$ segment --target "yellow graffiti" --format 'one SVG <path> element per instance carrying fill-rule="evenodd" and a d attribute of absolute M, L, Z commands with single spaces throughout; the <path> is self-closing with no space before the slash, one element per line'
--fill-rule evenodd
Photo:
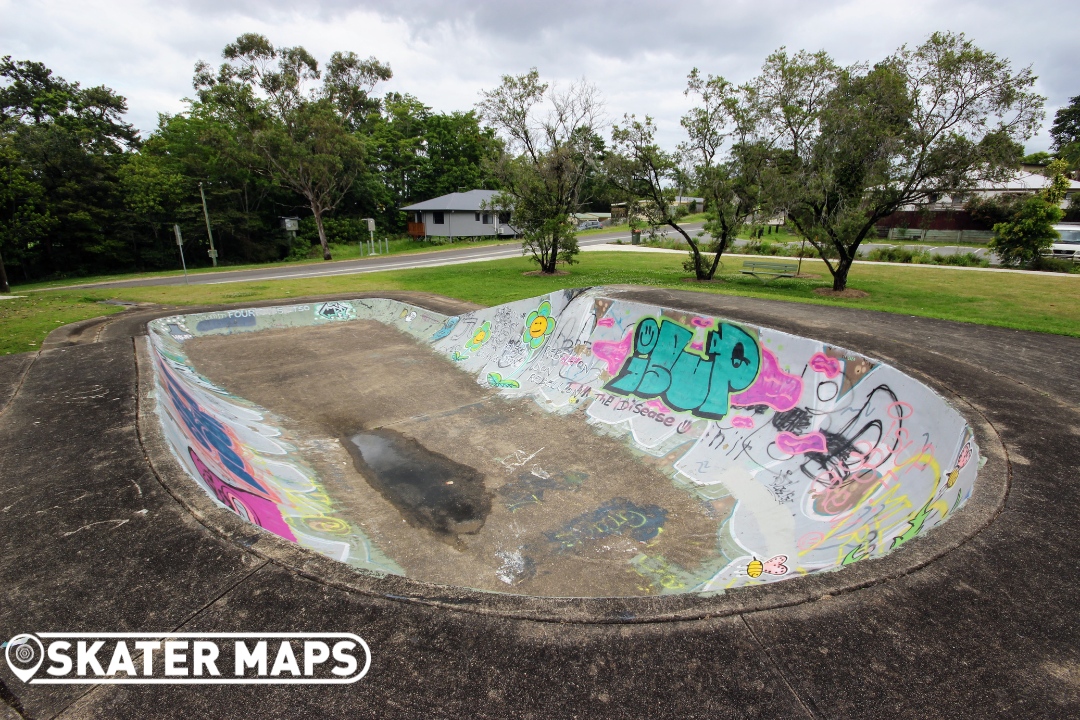
<path fill-rule="evenodd" d="M 882 496 L 876 499 L 873 494 L 869 494 L 845 514 L 835 519 L 829 532 L 822 535 L 818 541 L 799 551 L 799 555 L 803 556 L 830 540 L 848 540 L 854 542 L 842 542 L 838 549 L 838 564 L 850 552 L 852 543 L 856 546 L 863 544 L 874 530 L 879 539 L 896 524 L 886 521 L 914 506 L 906 495 L 898 495 L 899 485 L 892 482 L 914 465 L 919 465 L 930 468 L 934 474 L 935 482 L 930 498 L 936 494 L 940 485 L 942 475 L 939 463 L 931 454 L 925 452 L 916 455 L 891 469 L 883 476 L 880 485 L 890 489 Z M 872 501 L 874 505 L 881 504 L 885 511 L 875 514 L 872 525 L 868 524 L 850 531 L 845 527 L 846 523 L 855 517 L 865 504 Z"/>

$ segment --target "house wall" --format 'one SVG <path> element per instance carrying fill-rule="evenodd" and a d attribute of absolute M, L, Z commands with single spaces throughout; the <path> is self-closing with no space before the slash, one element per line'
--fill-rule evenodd
<path fill-rule="evenodd" d="M 444 211 L 444 224 L 437 224 L 433 223 L 434 211 L 423 211 L 426 234 L 433 237 L 462 237 L 495 236 L 497 227 L 494 222 L 486 225 L 476 220 L 474 212 L 452 211 Z"/>

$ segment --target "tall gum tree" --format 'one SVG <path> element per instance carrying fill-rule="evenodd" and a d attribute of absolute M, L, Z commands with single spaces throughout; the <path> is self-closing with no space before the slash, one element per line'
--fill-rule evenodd
<path fill-rule="evenodd" d="M 376 84 L 391 77 L 391 69 L 374 58 L 362 59 L 352 52 L 335 52 L 323 72 L 315 58 L 301 46 L 277 48 L 263 35 L 245 33 L 223 49 L 225 61 L 215 75 L 206 63 L 197 64 L 194 83 L 202 103 L 216 107 L 228 120 L 244 131 L 244 140 L 259 160 L 258 170 L 304 198 L 313 215 L 325 261 L 332 259 L 323 223 L 324 215 L 334 210 L 350 190 L 364 167 L 365 143 L 361 132 L 368 114 L 377 111 L 380 103 L 370 95 Z"/>
<path fill-rule="evenodd" d="M 833 278 L 833 290 L 843 291 L 859 247 L 882 218 L 907 206 L 925 206 L 942 196 L 963 193 L 983 180 L 1002 180 L 1014 171 L 1022 154 L 1022 142 L 1032 136 L 1043 117 L 1043 98 L 1032 91 L 1035 79 L 1029 67 L 1014 72 L 1008 60 L 978 48 L 962 34 L 935 33 L 914 50 L 905 46 L 872 68 L 862 64 L 840 69 L 825 53 L 789 55 L 784 48 L 771 55 L 753 84 L 754 100 L 773 154 L 768 183 L 799 232 L 820 252 Z"/>
<path fill-rule="evenodd" d="M 501 86 L 483 92 L 477 107 L 483 120 L 497 132 L 504 144 L 504 149 L 492 172 L 503 190 L 493 198 L 492 209 L 510 213 L 512 224 L 524 233 L 523 252 L 529 253 L 544 274 L 555 273 L 558 261 L 572 263 L 579 249 L 570 216 L 579 210 L 586 200 L 582 192 L 587 179 L 597 163 L 596 135 L 603 122 L 603 106 L 596 88 L 583 81 L 572 84 L 562 92 L 541 81 L 534 67 L 526 74 L 503 76 Z"/>
<path fill-rule="evenodd" d="M 626 204 L 629 220 L 641 216 L 653 234 L 664 228 L 670 228 L 681 235 L 690 247 L 690 256 L 687 265 L 699 280 L 711 279 L 718 266 L 721 252 L 716 252 L 711 260 L 707 257 L 708 251 L 699 238 L 691 235 L 680 223 L 674 205 L 678 177 L 682 167 L 681 158 L 678 153 L 670 153 L 660 148 L 655 139 L 656 127 L 651 117 L 647 116 L 642 120 L 630 113 L 612 128 L 612 153 L 606 158 L 605 169 L 610 180 L 621 192 Z"/>
<path fill-rule="evenodd" d="M 612 130 L 614 153 L 607 165 L 612 180 L 628 196 L 628 207 L 637 207 L 654 232 L 661 227 L 669 227 L 681 235 L 690 248 L 686 269 L 694 272 L 697 280 L 708 280 L 714 277 L 722 256 L 748 221 L 766 211 L 766 197 L 762 190 L 762 173 L 767 164 L 768 154 L 757 135 L 756 117 L 748 105 L 749 88 L 735 86 L 722 77 L 702 74 L 696 67 L 689 75 L 685 94 L 696 99 L 696 104 L 680 121 L 688 137 L 673 154 L 662 151 L 655 141 L 655 126 L 648 116 L 643 122 L 630 114 Z M 712 237 L 711 243 L 690 234 L 680 223 L 673 204 L 675 188 L 688 183 L 704 194 L 706 209 L 705 231 Z"/>
<path fill-rule="evenodd" d="M 761 182 L 769 160 L 768 149 L 759 136 L 760 123 L 751 106 L 752 90 L 747 86 L 736 86 L 720 76 L 703 75 L 695 67 L 688 77 L 686 95 L 696 98 L 696 105 L 680 120 L 688 139 L 679 148 L 685 164 L 690 165 L 692 181 L 704 196 L 706 207 L 705 231 L 713 238 L 712 251 L 715 255 L 710 277 L 715 271 L 719 259 L 749 222 L 762 220 L 772 212 L 769 196 Z M 693 256 L 694 270 L 698 270 L 698 258 Z"/>

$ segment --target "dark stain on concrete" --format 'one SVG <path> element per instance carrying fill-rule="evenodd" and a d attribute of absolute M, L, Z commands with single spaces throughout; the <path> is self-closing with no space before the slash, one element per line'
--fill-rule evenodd
<path fill-rule="evenodd" d="M 483 474 L 474 468 L 430 450 L 412 438 L 391 429 L 378 429 L 354 434 L 343 439 L 343 444 L 351 455 L 358 470 L 379 493 L 396 507 L 410 525 L 427 529 L 439 535 L 442 540 L 456 541 L 459 534 L 475 534 L 482 528 L 491 509 L 491 494 L 486 490 Z"/>

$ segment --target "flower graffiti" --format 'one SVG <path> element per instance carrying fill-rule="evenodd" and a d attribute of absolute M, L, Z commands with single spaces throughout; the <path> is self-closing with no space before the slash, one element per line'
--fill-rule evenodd
<path fill-rule="evenodd" d="M 526 321 L 524 331 L 522 335 L 522 340 L 530 349 L 535 350 L 542 346 L 555 329 L 556 321 L 551 315 L 551 303 L 546 300 L 541 303 L 537 309 L 530 313 Z"/>
<path fill-rule="evenodd" d="M 471 351 L 476 351 L 490 338 L 491 324 L 489 321 L 485 321 L 480 327 L 470 340 L 465 343 L 465 348 Z"/>

